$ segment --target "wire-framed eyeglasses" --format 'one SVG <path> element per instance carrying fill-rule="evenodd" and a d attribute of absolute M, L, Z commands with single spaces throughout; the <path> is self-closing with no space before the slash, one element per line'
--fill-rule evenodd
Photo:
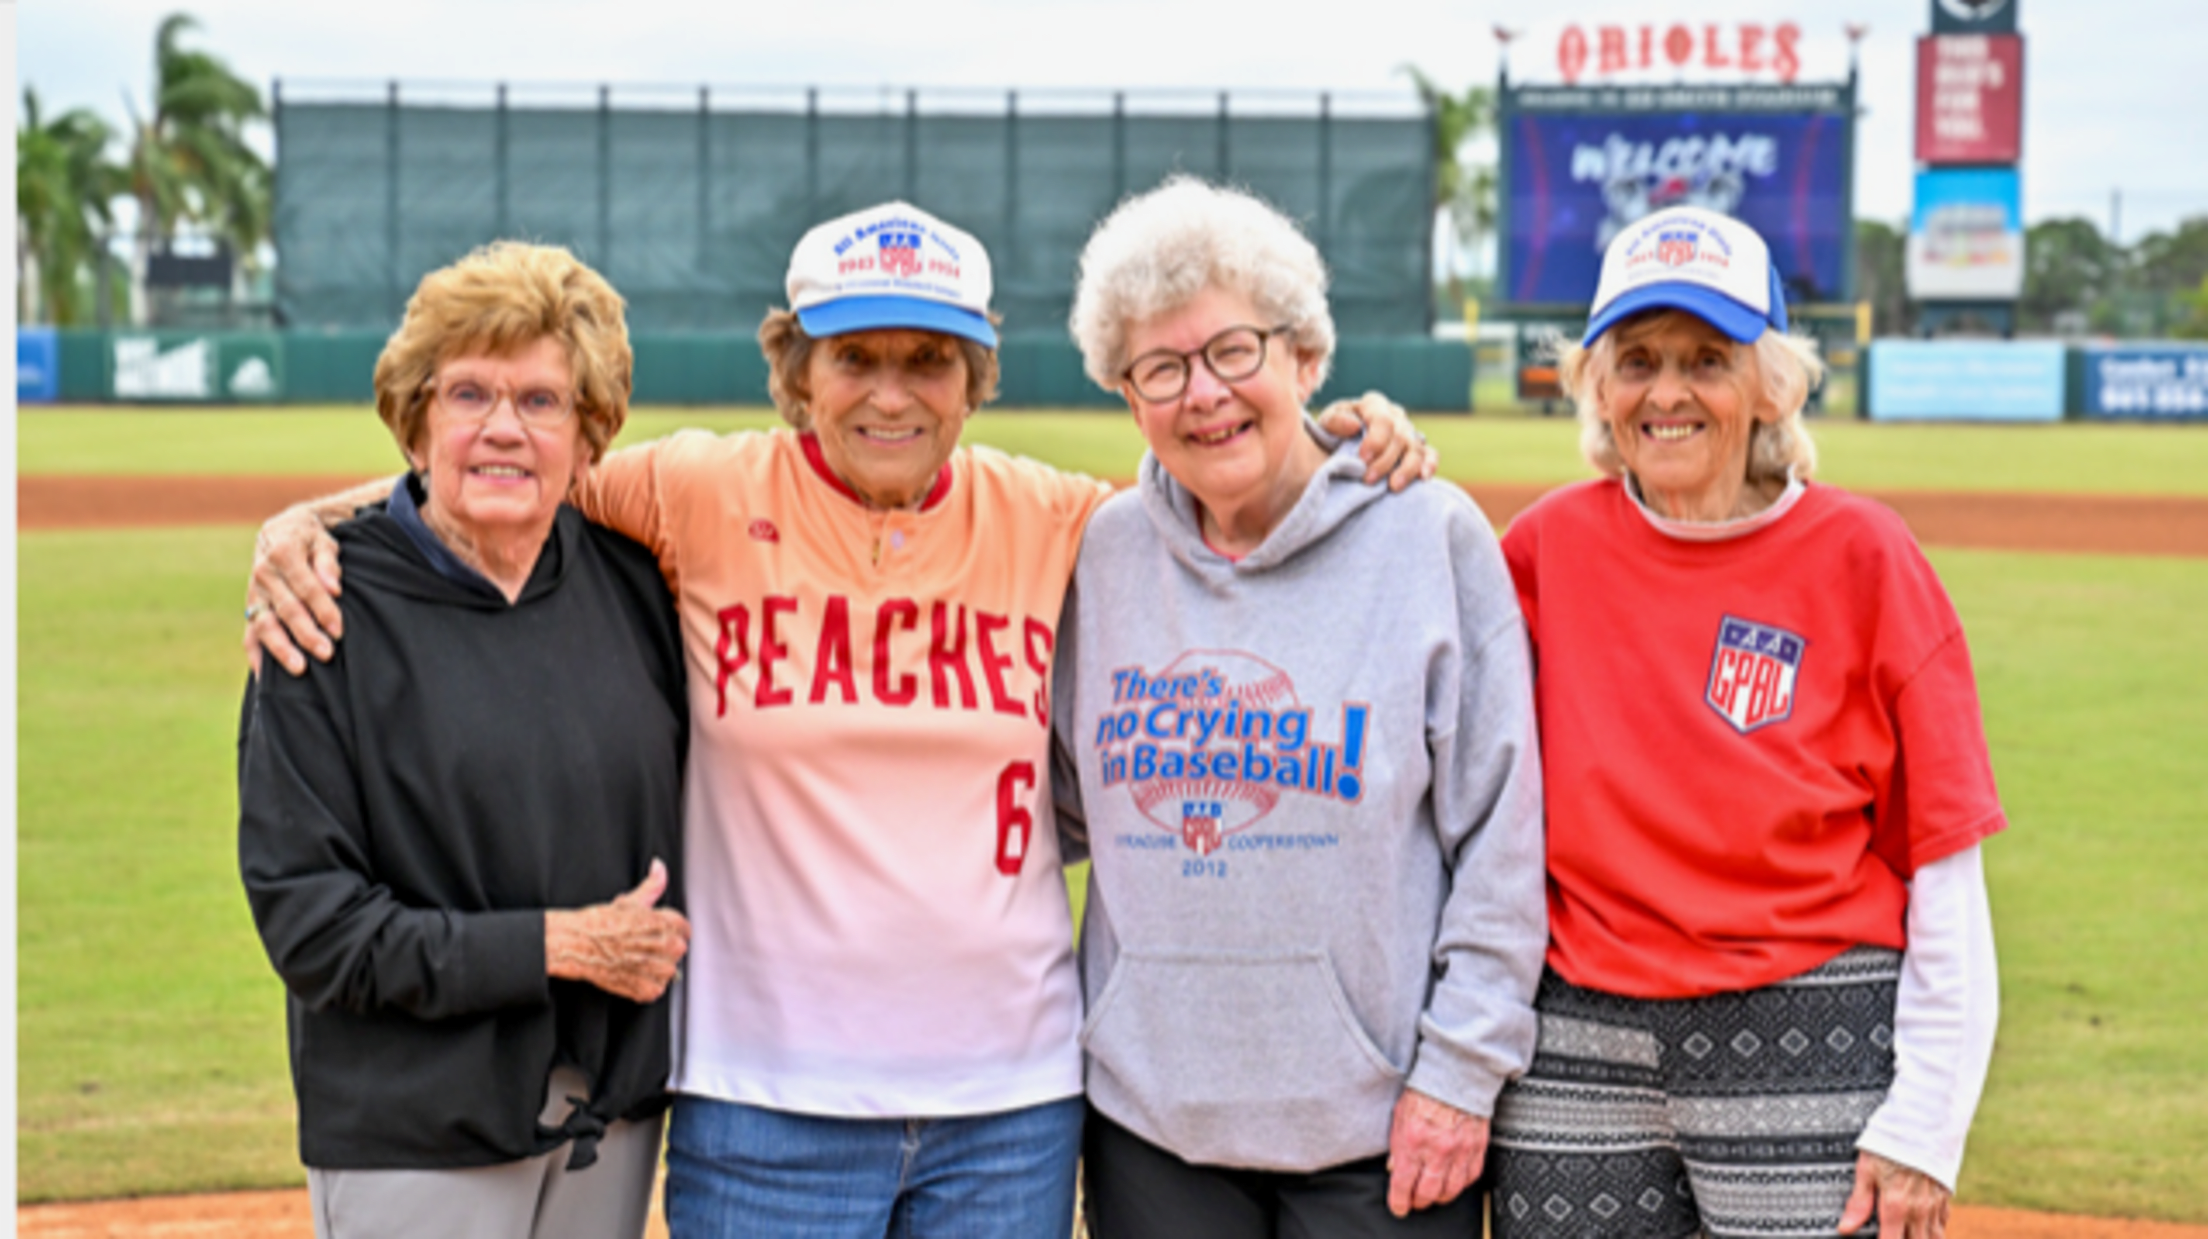
<path fill-rule="evenodd" d="M 1216 379 L 1226 384 L 1248 379 L 1263 367 L 1270 337 L 1292 334 L 1292 326 L 1284 323 L 1268 330 L 1246 325 L 1231 326 L 1210 337 L 1199 349 L 1184 351 L 1157 349 L 1139 356 L 1122 371 L 1122 376 L 1143 399 L 1157 404 L 1176 400 L 1187 390 L 1195 358 L 1199 358 Z"/>
<path fill-rule="evenodd" d="M 510 402 L 518 419 L 526 425 L 537 427 L 555 426 L 565 422 L 575 411 L 575 397 L 572 392 L 543 387 L 525 387 L 517 390 L 491 386 L 469 379 L 433 380 L 430 385 L 432 392 L 452 416 L 464 420 L 480 422 L 488 419 L 502 401 Z"/>

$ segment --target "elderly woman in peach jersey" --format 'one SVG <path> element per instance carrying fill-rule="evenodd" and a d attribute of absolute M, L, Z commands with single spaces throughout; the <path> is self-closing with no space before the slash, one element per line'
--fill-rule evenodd
<path fill-rule="evenodd" d="M 959 442 L 968 417 L 995 392 L 997 362 L 988 255 L 974 237 L 907 203 L 889 203 L 821 224 L 798 243 L 788 273 L 789 309 L 771 312 L 759 333 L 787 430 L 721 437 L 693 431 L 610 454 L 574 497 L 583 513 L 651 546 L 682 613 L 694 736 L 686 790 L 686 868 L 695 935 L 680 998 L 667 1212 L 675 1235 L 1067 1234 L 1082 1113 L 1078 977 L 1046 781 L 1050 673 L 1062 600 L 1086 519 L 1108 492 L 1097 482 Z M 328 646 L 314 625 L 317 523 L 297 514 L 271 527 L 278 560 L 257 570 L 255 586 L 311 648 Z M 1416 439 L 1392 412 L 1369 435 L 1391 466 Z M 278 623 L 255 629 L 290 666 L 299 656 Z"/>

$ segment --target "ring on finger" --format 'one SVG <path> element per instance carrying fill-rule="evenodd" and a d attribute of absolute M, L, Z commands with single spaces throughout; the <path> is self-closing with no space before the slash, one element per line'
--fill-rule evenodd
<path fill-rule="evenodd" d="M 247 623 L 252 623 L 265 608 L 261 603 L 255 602 L 247 605 L 244 609 L 244 618 Z"/>

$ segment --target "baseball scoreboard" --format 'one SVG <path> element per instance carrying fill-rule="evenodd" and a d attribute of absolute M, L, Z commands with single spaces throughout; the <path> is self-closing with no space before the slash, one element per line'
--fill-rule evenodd
<path fill-rule="evenodd" d="M 1651 212 L 1689 204 L 1740 218 L 1769 241 L 1792 302 L 1835 302 L 1853 299 L 1852 175 L 1854 82 L 1830 84 L 1731 84 L 1696 86 L 1501 86 L 1498 109 L 1502 167 L 1498 295 L 1520 306 L 1585 307 L 1593 296 L 1603 249 L 1617 232 Z"/>

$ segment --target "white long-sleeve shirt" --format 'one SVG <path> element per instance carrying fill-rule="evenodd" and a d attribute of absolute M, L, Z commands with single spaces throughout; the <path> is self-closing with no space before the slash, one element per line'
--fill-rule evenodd
<path fill-rule="evenodd" d="M 1963 1158 L 1965 1143 L 1987 1076 L 1999 1013 L 1998 981 L 1991 918 L 1980 847 L 1974 846 L 1919 868 L 1910 886 L 1905 949 L 1895 1024 L 1896 1079 L 1858 1141 L 1858 1147 L 1926 1174 L 1953 1191 Z"/>

